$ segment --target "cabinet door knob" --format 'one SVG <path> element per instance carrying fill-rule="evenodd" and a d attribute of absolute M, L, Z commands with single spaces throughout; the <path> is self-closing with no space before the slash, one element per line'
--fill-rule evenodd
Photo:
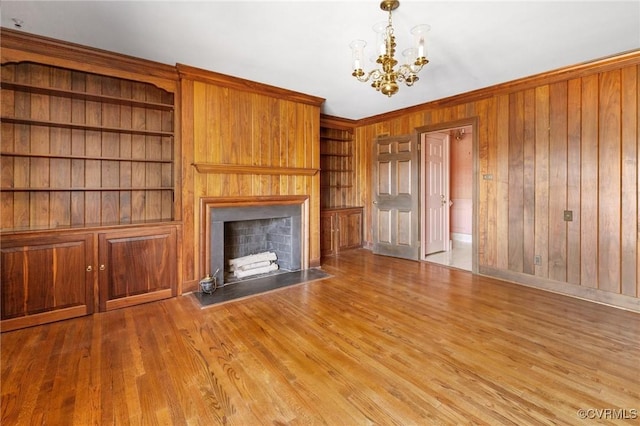
<path fill-rule="evenodd" d="M 99 268 L 99 270 L 104 271 L 105 269 L 105 265 L 103 264 L 101 264 Z"/>
<path fill-rule="evenodd" d="M 92 265 L 88 265 L 86 268 L 86 271 L 89 272 L 93 271 Z"/>

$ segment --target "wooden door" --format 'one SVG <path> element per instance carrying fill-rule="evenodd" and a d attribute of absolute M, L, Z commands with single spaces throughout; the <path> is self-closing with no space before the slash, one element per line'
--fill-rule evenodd
<path fill-rule="evenodd" d="M 449 179 L 449 135 L 445 133 L 434 132 L 423 134 L 425 163 L 425 182 L 424 186 L 425 196 L 425 201 L 424 246 L 424 256 L 434 253 L 449 250 L 449 212 L 450 208 Z"/>
<path fill-rule="evenodd" d="M 177 239 L 175 227 L 153 227 L 141 229 L 116 231 L 99 234 L 99 266 L 100 310 L 105 311 L 166 298 L 174 296 L 176 291 L 177 263 Z"/>
<path fill-rule="evenodd" d="M 373 253 L 417 260 L 419 255 L 419 235 L 418 230 L 419 220 L 418 149 L 417 136 L 404 135 L 400 136 L 378 138 L 374 141 L 372 182 L 373 194 L 372 223 Z"/>

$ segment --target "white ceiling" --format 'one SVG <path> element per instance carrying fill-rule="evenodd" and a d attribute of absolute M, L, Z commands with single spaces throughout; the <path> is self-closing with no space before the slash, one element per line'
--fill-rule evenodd
<path fill-rule="evenodd" d="M 372 25 L 386 20 L 387 14 L 379 9 L 379 0 L 319 1 L 20 1 L 0 0 L 2 27 L 15 28 L 13 18 L 20 20 L 24 31 L 169 64 L 181 63 L 324 98 L 323 113 L 350 119 L 364 118 L 543 72 L 640 48 L 640 1 L 426 1 L 404 0 L 392 16 L 400 52 L 410 44 L 409 29 L 417 24 L 426 23 L 431 26 L 428 64 L 420 74 L 420 81 L 410 88 L 404 86 L 390 99 L 352 77 L 350 42 L 355 39 L 367 40 L 369 49 L 374 41 Z"/>

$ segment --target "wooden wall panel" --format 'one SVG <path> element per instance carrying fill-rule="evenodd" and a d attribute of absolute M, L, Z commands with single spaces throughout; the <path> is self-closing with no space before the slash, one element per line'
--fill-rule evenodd
<path fill-rule="evenodd" d="M 44 191 L 30 192 L 30 223 L 37 227 L 48 227 L 50 218 L 50 194 Z M 46 188 L 50 186 L 50 159 L 36 157 L 31 159 L 29 181 L 29 187 Z M 30 153 L 47 155 L 50 141 L 49 128 L 44 126 L 31 126 L 30 137 Z M 48 96 L 32 93 L 30 101 L 30 117 L 37 120 L 50 121 L 50 105 Z M 29 64 L 30 84 L 38 86 L 50 86 L 50 76 L 45 67 L 35 64 Z"/>
<path fill-rule="evenodd" d="M 535 254 L 535 147 L 535 93 L 534 89 L 529 89 L 524 91 L 523 120 L 523 272 L 529 274 L 535 274 L 535 264 L 534 260 Z"/>
<path fill-rule="evenodd" d="M 550 119 L 549 152 L 549 208 L 548 212 L 549 218 L 549 278 L 558 281 L 565 281 L 567 265 L 566 259 L 567 247 L 567 224 L 564 218 L 564 214 L 567 204 L 567 86 L 564 81 L 550 85 L 549 89 Z"/>
<path fill-rule="evenodd" d="M 73 191 L 71 195 L 71 226 L 79 226 L 85 224 L 85 218 L 84 214 L 86 203 L 86 196 L 84 192 L 80 191 Z M 71 186 L 79 188 L 85 186 L 85 170 L 86 162 L 81 159 L 73 159 L 71 162 Z M 71 136 L 71 155 L 80 157 L 86 155 L 85 131 L 80 129 L 72 129 Z M 71 99 L 71 123 L 79 125 L 86 123 L 85 107 L 86 101 L 82 99 Z M 71 81 L 71 90 L 81 92 L 86 91 L 86 80 L 83 74 L 76 72 L 72 72 Z"/>
<path fill-rule="evenodd" d="M 50 205 L 53 213 L 50 218 L 50 227 L 67 226 L 71 223 L 71 192 L 67 191 L 51 192 Z M 71 187 L 71 160 L 66 158 L 51 158 L 50 163 L 51 177 L 50 182 L 53 187 Z M 50 128 L 50 153 L 57 155 L 69 155 L 71 148 L 71 130 L 63 128 Z M 71 100 L 67 98 L 55 97 L 50 100 L 50 119 L 57 122 L 71 122 Z M 52 69 L 50 81 L 52 87 L 68 90 L 71 88 L 71 71 L 62 69 Z"/>
<path fill-rule="evenodd" d="M 184 258 L 193 260 L 185 263 L 183 274 L 184 290 L 195 289 L 198 281 L 205 272 L 205 265 L 200 265 L 200 199 L 204 197 L 234 197 L 288 195 L 309 195 L 310 221 L 309 262 L 318 266 L 320 257 L 319 208 L 319 173 L 305 174 L 302 170 L 319 169 L 320 99 L 311 99 L 305 102 L 287 98 L 289 94 L 277 95 L 255 89 L 259 84 L 248 88 L 235 86 L 237 79 L 178 65 L 178 69 L 182 72 L 182 90 L 183 114 L 182 118 L 183 162 L 183 205 L 189 205 L 189 210 L 184 209 Z M 260 168 L 280 168 L 290 171 L 280 175 L 262 172 Z M 194 164 L 217 167 L 215 171 L 194 171 Z M 237 172 L 224 167 L 242 166 L 242 170 Z"/>
<path fill-rule="evenodd" d="M 10 229 L 14 227 L 14 193 L 0 191 L 0 228 L 5 229 Z M 8 187 L 15 180 L 14 157 L 0 156 L 0 187 Z M 3 120 L 0 124 L 0 152 L 10 152 L 14 151 L 15 137 L 15 126 L 5 123 Z M 12 91 L 2 91 L 0 98 L 0 114 L 5 115 L 9 115 L 11 111 L 15 111 L 15 93 Z M 10 65 L 5 67 L 5 74 L 7 79 L 15 82 L 15 65 Z"/>
<path fill-rule="evenodd" d="M 581 82 L 579 78 L 568 81 L 567 94 L 568 101 L 567 108 L 567 193 L 566 208 L 573 213 L 573 220 L 567 223 L 567 282 L 576 285 L 580 285 L 581 275 L 580 263 L 581 237 L 580 192 L 581 170 L 580 166 L 581 160 Z"/>
<path fill-rule="evenodd" d="M 509 95 L 504 95 L 497 98 L 497 106 L 496 117 L 494 118 L 497 137 L 496 142 L 497 147 L 495 176 L 496 184 L 496 200 L 487 200 L 487 202 L 496 204 L 497 213 L 496 216 L 496 234 L 501 237 L 493 239 L 496 246 L 496 267 L 500 269 L 509 269 L 509 228 L 510 224 L 509 215 L 509 174 L 510 170 L 509 153 Z M 486 174 L 492 174 L 488 169 Z M 492 237 L 488 235 L 489 241 Z"/>
<path fill-rule="evenodd" d="M 524 240 L 524 95 L 522 91 L 510 95 L 509 104 L 509 136 L 508 153 L 509 159 L 508 182 L 508 213 L 509 217 L 508 228 L 508 266 L 511 271 L 523 272 Z"/>
<path fill-rule="evenodd" d="M 549 85 L 543 85 L 535 89 L 536 104 L 535 110 L 535 205 L 534 256 L 538 256 L 539 261 L 535 268 L 535 275 L 544 278 L 549 278 L 549 240 L 550 236 L 549 229 L 549 178 L 550 174 L 549 141 L 550 118 L 549 113 Z"/>
<path fill-rule="evenodd" d="M 14 226 L 18 228 L 28 227 L 30 222 L 30 194 L 26 192 L 18 192 L 14 194 Z M 30 183 L 29 176 L 30 174 L 31 162 L 29 158 L 20 158 L 16 157 L 13 162 L 14 170 L 14 185 L 17 187 L 28 187 Z M 19 152 L 30 152 L 30 126 L 24 125 L 14 125 L 14 148 Z M 30 115 L 30 94 L 24 93 L 16 93 L 15 106 L 15 117 L 24 117 Z M 15 81 L 28 84 L 31 81 L 27 73 L 18 73 L 15 77 Z"/>
<path fill-rule="evenodd" d="M 497 206 L 495 202 L 497 198 L 496 187 L 492 180 L 482 178 L 478 188 L 479 193 L 478 198 L 481 201 L 477 207 L 479 217 L 486 217 L 486 222 L 477 224 L 477 233 L 480 241 L 488 241 L 487 236 L 497 234 Z M 484 144 L 478 148 L 477 154 L 478 158 L 478 166 L 479 170 L 496 170 L 497 146 L 496 142 L 488 144 Z M 495 239 L 492 244 L 488 243 L 478 247 L 478 262 L 496 267 L 496 248 Z M 477 112 L 478 122 L 487 122 L 490 118 L 495 116 L 495 102 L 491 101 L 479 102 L 474 111 L 467 113 L 472 116 Z M 496 141 L 495 126 L 482 126 L 479 130 L 483 133 L 478 136 L 479 140 L 487 140 Z"/>
<path fill-rule="evenodd" d="M 581 144 L 582 148 L 581 159 L 581 188 L 580 192 L 581 200 L 581 221 L 583 232 L 581 236 L 581 285 L 592 288 L 596 288 L 598 284 L 598 217 L 599 213 L 598 196 L 598 136 L 597 132 L 598 126 L 598 75 L 592 75 L 582 78 L 582 87 L 581 108 L 582 112 L 581 133 Z"/>
<path fill-rule="evenodd" d="M 478 166 L 475 177 L 478 185 L 477 225 L 476 229 L 478 264 L 481 272 L 594 300 L 640 310 L 640 254 L 638 244 L 638 194 L 640 189 L 638 169 L 640 138 L 638 129 L 640 113 L 639 78 L 640 51 L 541 75 L 359 121 L 355 126 L 356 187 L 367 187 L 371 172 L 369 144 L 379 134 L 407 134 L 426 126 L 443 126 L 456 120 L 477 118 Z M 370 215 L 371 194 L 367 193 L 363 198 L 365 229 L 365 247 L 371 242 Z M 572 212 L 573 220 L 565 221 L 564 210 Z"/>
<path fill-rule="evenodd" d="M 635 227 L 630 225 L 622 235 L 621 250 L 621 272 L 622 294 L 636 297 L 638 276 L 636 261 L 638 254 L 638 193 L 639 189 L 638 184 L 638 126 L 636 120 L 638 116 L 638 73 L 636 69 L 629 67 L 621 70 L 622 74 L 621 94 L 622 158 L 621 164 L 622 184 L 621 193 L 622 197 L 621 220 L 623 224 L 636 224 Z"/>
<path fill-rule="evenodd" d="M 598 274 L 599 288 L 616 293 L 620 291 L 621 229 L 620 213 L 621 209 L 621 175 L 620 104 L 621 88 L 620 71 L 616 70 L 600 74 L 599 111 L 599 184 L 598 193 L 599 197 L 598 248 L 599 253 Z"/>

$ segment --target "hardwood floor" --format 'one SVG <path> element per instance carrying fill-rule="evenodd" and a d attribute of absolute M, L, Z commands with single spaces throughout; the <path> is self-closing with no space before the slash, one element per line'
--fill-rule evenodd
<path fill-rule="evenodd" d="M 177 424 L 213 425 L 310 424 L 348 425 L 375 424 L 420 425 L 455 424 L 580 424 L 578 409 L 587 410 L 585 424 L 605 423 L 620 424 L 619 416 L 637 425 L 640 406 L 640 318 L 638 314 L 481 277 L 431 264 L 376 256 L 365 250 L 355 250 L 324 260 L 323 269 L 334 277 L 200 310 L 192 295 L 1 334 L 2 425 L 53 424 Z"/>

